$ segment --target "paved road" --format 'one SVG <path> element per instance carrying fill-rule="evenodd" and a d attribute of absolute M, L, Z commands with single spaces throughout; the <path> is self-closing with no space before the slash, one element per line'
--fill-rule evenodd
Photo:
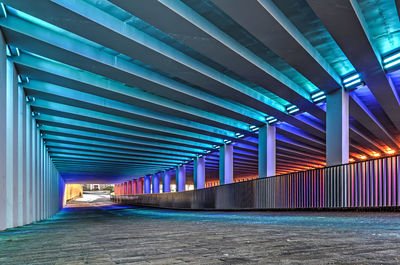
<path fill-rule="evenodd" d="M 183 264 L 362 264 L 400 264 L 400 213 L 282 213 L 260 212 L 253 213 L 195 212 L 123 207 L 112 204 L 105 195 L 86 194 L 84 198 L 70 205 L 51 219 L 22 227 L 0 232 L 0 264 Z"/>

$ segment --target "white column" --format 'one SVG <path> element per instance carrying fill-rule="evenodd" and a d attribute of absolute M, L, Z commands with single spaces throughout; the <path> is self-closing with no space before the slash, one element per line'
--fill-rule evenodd
<path fill-rule="evenodd" d="M 6 78 L 7 78 L 6 69 L 6 49 L 5 42 L 2 35 L 0 30 L 0 230 L 4 230 L 7 226 L 7 222 L 6 218 L 7 214 L 7 179 L 8 175 L 7 156 L 8 156 L 7 149 L 8 145 L 7 143 L 9 135 L 8 131 L 9 127 L 7 126 L 9 121 L 7 120 L 8 116 L 9 103 L 8 100 L 8 92 Z"/>
<path fill-rule="evenodd" d="M 18 150 L 19 152 L 18 143 L 18 98 L 17 75 L 16 70 L 14 65 L 11 61 L 7 60 L 7 88 L 10 93 L 10 97 L 6 100 L 9 100 L 11 107 L 8 111 L 10 116 L 9 116 L 12 120 L 8 125 L 13 135 L 8 141 L 10 145 L 10 149 L 14 150 L 10 155 L 9 166 L 12 167 L 12 173 L 8 176 L 11 177 L 9 185 L 12 195 L 8 199 L 7 203 L 10 208 L 11 206 L 12 216 L 12 221 L 11 226 L 18 226 L 20 222 L 19 221 L 19 198 L 18 200 L 19 192 L 18 159 Z"/>
<path fill-rule="evenodd" d="M 205 158 L 203 157 L 196 157 L 195 161 L 194 159 L 194 164 L 193 175 L 194 185 L 195 189 L 200 189 L 205 188 Z"/>
<path fill-rule="evenodd" d="M 326 162 L 327 166 L 330 166 L 348 163 L 349 157 L 349 97 L 348 92 L 343 89 L 339 89 L 339 90 L 327 95 L 326 127 Z"/>
<path fill-rule="evenodd" d="M 25 95 L 23 89 L 21 85 L 17 85 L 18 99 L 17 103 L 18 105 L 18 113 L 17 111 L 18 119 L 18 128 L 17 132 L 18 138 L 18 158 L 17 162 L 18 166 L 18 219 L 18 226 L 26 224 L 26 216 L 25 209 L 27 208 L 26 201 L 26 169 L 25 165 L 26 153 L 25 147 L 26 131 L 26 124 L 25 109 L 26 111 L 25 102 Z"/>
<path fill-rule="evenodd" d="M 232 183 L 233 181 L 233 148 L 232 144 L 224 144 L 224 146 L 220 147 L 219 152 L 219 173 L 220 185 Z"/>
<path fill-rule="evenodd" d="M 25 187 L 26 193 L 25 200 L 26 210 L 25 208 L 26 223 L 31 223 L 33 220 L 33 213 L 32 211 L 33 207 L 32 184 L 32 172 L 33 174 L 32 165 L 32 144 L 33 146 L 32 137 L 32 119 L 30 106 L 28 102 L 25 107 L 26 108 L 25 113 L 25 121 L 26 125 L 25 132 L 26 130 L 25 141 L 26 148 L 25 157 L 25 164 L 26 180 Z"/>
<path fill-rule="evenodd" d="M 265 124 L 265 126 L 261 126 L 259 130 L 258 141 L 259 141 L 258 146 L 258 168 L 259 178 L 270 177 L 276 175 L 276 129 L 274 125 Z"/>

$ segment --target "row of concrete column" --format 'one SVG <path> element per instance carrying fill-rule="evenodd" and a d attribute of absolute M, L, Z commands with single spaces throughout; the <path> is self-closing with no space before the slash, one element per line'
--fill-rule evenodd
<path fill-rule="evenodd" d="M 163 171 L 158 173 L 124 182 L 115 186 L 115 191 L 116 195 L 123 195 L 155 193 L 159 193 L 160 181 L 160 177 L 162 181 L 163 192 L 170 192 L 171 175 L 171 171 Z M 266 143 L 265 147 L 259 149 L 260 165 L 260 176 L 271 176 L 275 175 L 275 126 L 267 125 L 260 129 L 259 136 L 262 143 Z M 226 184 L 233 183 L 233 144 L 225 144 L 219 148 L 219 172 L 220 184 Z M 205 188 L 205 156 L 197 157 L 194 161 L 193 179 L 195 189 L 200 189 Z M 184 191 L 186 184 L 186 165 L 180 165 L 175 168 L 176 191 Z"/>
<path fill-rule="evenodd" d="M 23 225 L 50 217 L 59 210 L 62 199 L 59 187 L 63 187 L 63 183 L 46 150 L 45 145 L 32 113 L 29 103 L 26 99 L 23 88 L 18 83 L 18 76 L 15 67 L 12 62 L 7 59 L 5 43 L 0 31 L 0 230 Z"/>
<path fill-rule="evenodd" d="M 349 97 L 348 92 L 343 89 L 340 89 L 327 95 L 326 136 L 326 160 L 327 166 L 331 166 L 348 163 L 349 159 Z M 258 173 L 259 178 L 275 176 L 276 172 L 276 129 L 274 125 L 267 124 L 259 128 L 258 137 Z M 120 195 L 125 194 L 135 194 L 150 193 L 150 182 L 153 181 L 153 188 L 152 193 L 159 193 L 159 187 L 160 175 L 163 181 L 163 192 L 170 192 L 170 171 L 163 171 L 151 176 L 146 176 L 137 180 L 133 180 L 133 186 L 137 185 L 137 189 L 131 189 L 132 193 L 127 189 L 121 189 L 121 187 L 129 186 L 131 181 L 116 185 L 116 193 Z M 225 144 L 219 148 L 219 181 L 220 185 L 233 183 L 233 144 Z M 193 176 L 195 189 L 200 189 L 205 188 L 205 161 L 204 157 L 197 157 L 194 161 L 194 169 Z M 186 182 L 185 165 L 176 166 L 176 183 L 177 191 L 184 191 Z M 139 190 L 142 186 L 143 192 Z"/>

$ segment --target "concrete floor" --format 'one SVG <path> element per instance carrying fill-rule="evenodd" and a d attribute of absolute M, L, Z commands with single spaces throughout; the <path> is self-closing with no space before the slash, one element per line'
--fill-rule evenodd
<path fill-rule="evenodd" d="M 0 232 L 0 264 L 176 264 L 180 263 L 203 264 L 307 264 L 400 264 L 400 213 L 307 213 L 245 212 L 240 213 L 210 212 L 193 212 L 121 207 L 110 203 L 107 196 L 99 197 L 93 194 L 70 205 L 51 219 L 27 226 Z"/>

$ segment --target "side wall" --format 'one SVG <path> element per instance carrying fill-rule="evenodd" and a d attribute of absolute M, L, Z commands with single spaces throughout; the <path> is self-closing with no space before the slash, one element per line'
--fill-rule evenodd
<path fill-rule="evenodd" d="M 63 207 L 69 201 L 74 200 L 78 198 L 82 198 L 83 196 L 83 186 L 79 184 L 66 184 L 65 187 L 63 202 Z"/>
<path fill-rule="evenodd" d="M 180 209 L 291 209 L 369 208 L 374 207 L 400 207 L 400 156 L 394 156 L 367 161 L 294 173 L 275 177 L 266 178 L 197 190 L 173 193 L 134 195 L 119 195 L 111 197 L 116 201 L 129 204 Z"/>
<path fill-rule="evenodd" d="M 24 91 L 18 82 L 18 76 L 14 65 L 7 58 L 5 41 L 0 30 L 0 230 L 30 223 L 50 217 L 60 209 L 59 196 L 63 183 L 45 148 L 45 144 L 32 113 L 29 103 L 26 99 Z"/>

